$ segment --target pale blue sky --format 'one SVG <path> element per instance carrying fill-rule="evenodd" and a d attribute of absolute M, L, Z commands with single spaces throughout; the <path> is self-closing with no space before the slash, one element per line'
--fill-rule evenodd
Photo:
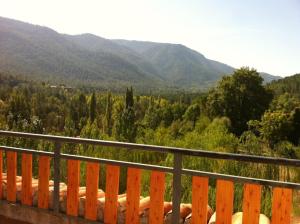
<path fill-rule="evenodd" d="M 162 42 L 179 43 L 183 44 L 198 51 L 207 57 L 236 67 L 249 66 L 271 74 L 285 76 L 300 72 L 300 0 L 147 0 L 62 0 L 43 1 L 39 0 L 10 0 L 1 2 L 0 16 L 12 18 L 52 28 L 62 33 L 76 34 L 89 32 L 103 37 L 110 38 L 142 40 Z"/>

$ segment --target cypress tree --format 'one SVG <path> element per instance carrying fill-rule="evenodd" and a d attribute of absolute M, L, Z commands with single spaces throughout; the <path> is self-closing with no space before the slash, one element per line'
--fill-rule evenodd
<path fill-rule="evenodd" d="M 90 111 L 89 109 L 90 114 L 89 115 L 91 116 L 89 116 L 92 124 L 95 119 L 96 115 L 96 97 L 94 91 L 91 97 L 90 106 Z"/>
<path fill-rule="evenodd" d="M 133 91 L 132 86 L 129 90 L 127 87 L 125 98 L 125 107 L 118 121 L 117 126 L 117 133 L 119 140 L 134 142 L 135 140 L 137 128 L 136 127 L 135 121 L 134 102 L 133 95 Z"/>
<path fill-rule="evenodd" d="M 105 117 L 106 121 L 105 124 L 106 122 L 105 126 L 106 128 L 106 132 L 110 137 L 112 133 L 112 101 L 111 94 L 109 91 L 107 95 L 106 113 Z"/>

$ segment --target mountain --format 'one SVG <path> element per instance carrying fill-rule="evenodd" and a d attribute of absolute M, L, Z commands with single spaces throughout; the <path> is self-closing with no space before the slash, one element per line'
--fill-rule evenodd
<path fill-rule="evenodd" d="M 296 96 L 300 98 L 300 73 L 292 76 L 286 77 L 282 79 L 273 81 L 267 85 L 270 88 L 274 91 L 276 95 L 280 95 L 286 93 Z"/>
<path fill-rule="evenodd" d="M 199 85 L 205 86 L 219 79 L 223 75 L 232 73 L 235 69 L 229 66 L 206 58 L 201 54 L 180 44 L 167 44 L 135 41 L 115 40 L 115 42 L 127 47 L 142 55 L 150 61 L 159 71 L 163 76 L 175 85 L 181 85 L 185 87 L 189 87 L 195 85 L 195 87 Z"/>
<path fill-rule="evenodd" d="M 270 83 L 270 82 L 282 79 L 282 78 L 281 76 L 277 76 L 271 75 L 267 73 L 263 72 L 260 72 L 261 77 L 264 79 L 264 83 Z"/>
<path fill-rule="evenodd" d="M 108 51 L 97 50 L 95 51 L 89 50 L 84 47 L 77 44 L 64 35 L 58 33 L 48 28 L 29 24 L 4 18 L 0 18 L 0 71 L 8 71 L 12 73 L 21 74 L 46 80 L 54 80 L 66 82 L 74 84 L 85 84 L 97 86 L 112 86 L 116 87 L 121 86 L 135 85 L 139 86 L 148 83 L 149 87 L 159 85 L 161 78 L 154 73 L 149 73 L 144 67 L 137 65 L 136 61 L 132 59 L 133 63 L 128 60 L 121 54 L 115 54 Z"/>
<path fill-rule="evenodd" d="M 30 24 L 6 18 L 0 17 L 0 72 L 9 72 L 15 74 L 20 74 L 42 80 L 60 83 L 63 82 L 72 85 L 81 85 L 100 87 L 106 89 L 119 89 L 131 85 L 142 90 L 155 89 L 202 89 L 212 85 L 224 75 L 232 73 L 234 68 L 219 62 L 208 59 L 201 54 L 180 44 L 157 43 L 151 42 L 119 40 L 110 40 L 91 34 L 71 35 L 61 34 L 49 28 Z M 277 78 L 266 74 L 268 81 Z"/>

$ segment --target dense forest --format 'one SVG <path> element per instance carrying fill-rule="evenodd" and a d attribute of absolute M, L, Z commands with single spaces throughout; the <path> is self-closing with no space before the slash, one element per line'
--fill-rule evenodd
<path fill-rule="evenodd" d="M 0 129 L 28 132 L 112 140 L 150 144 L 229 152 L 292 158 L 300 158 L 300 97 L 298 88 L 300 84 L 299 77 L 288 81 L 277 81 L 265 86 L 261 77 L 256 70 L 244 67 L 235 71 L 232 75 L 223 77 L 215 87 L 205 93 L 193 94 L 186 93 L 163 95 L 156 93 L 145 95 L 137 95 L 130 86 L 123 94 L 86 89 L 74 89 L 61 85 L 54 86 L 48 83 L 30 81 L 5 74 L 0 74 Z M 194 169 L 269 179 L 299 182 L 300 178 L 300 172 L 295 169 L 275 166 L 223 161 L 190 157 L 184 157 L 184 167 Z M 151 153 L 82 145 L 65 144 L 63 148 L 64 152 L 85 155 L 170 166 L 173 161 L 173 156 L 161 153 Z M 39 142 L 21 139 L 0 138 L 0 143 L 10 145 L 26 147 L 41 150 L 53 150 L 53 144 L 43 141 Z M 263 192 L 262 213 L 270 214 L 271 205 L 270 200 L 271 189 L 265 187 Z M 191 177 L 183 177 L 183 201 L 191 201 Z M 237 184 L 235 188 L 236 193 L 235 202 L 235 210 L 241 210 L 242 185 Z M 149 178 L 149 173 L 144 170 L 142 194 L 148 194 Z M 212 179 L 210 186 L 210 205 L 215 206 L 215 183 Z M 126 170 L 122 169 L 119 191 L 125 191 Z M 171 178 L 167 183 L 166 199 L 170 201 L 172 190 Z M 85 166 L 82 162 L 81 176 L 85 176 Z M 101 178 L 100 187 L 105 186 L 105 178 Z M 105 166 L 101 171 L 101 177 L 105 177 Z M 80 178 L 83 185 L 85 178 Z"/>

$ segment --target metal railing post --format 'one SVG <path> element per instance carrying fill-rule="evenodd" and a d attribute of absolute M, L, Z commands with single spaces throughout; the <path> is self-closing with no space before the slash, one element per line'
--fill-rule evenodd
<path fill-rule="evenodd" d="M 53 203 L 53 208 L 54 212 L 59 212 L 59 202 L 60 194 L 59 196 L 60 186 L 60 157 L 61 143 L 59 142 L 55 142 L 54 157 L 54 186 Z"/>
<path fill-rule="evenodd" d="M 173 187 L 172 206 L 172 223 L 174 224 L 179 223 L 180 217 L 180 210 L 181 196 L 181 192 L 182 188 L 181 183 L 182 163 L 182 155 L 178 153 L 174 153 L 174 163 L 173 168 L 174 166 L 173 177 Z"/>

